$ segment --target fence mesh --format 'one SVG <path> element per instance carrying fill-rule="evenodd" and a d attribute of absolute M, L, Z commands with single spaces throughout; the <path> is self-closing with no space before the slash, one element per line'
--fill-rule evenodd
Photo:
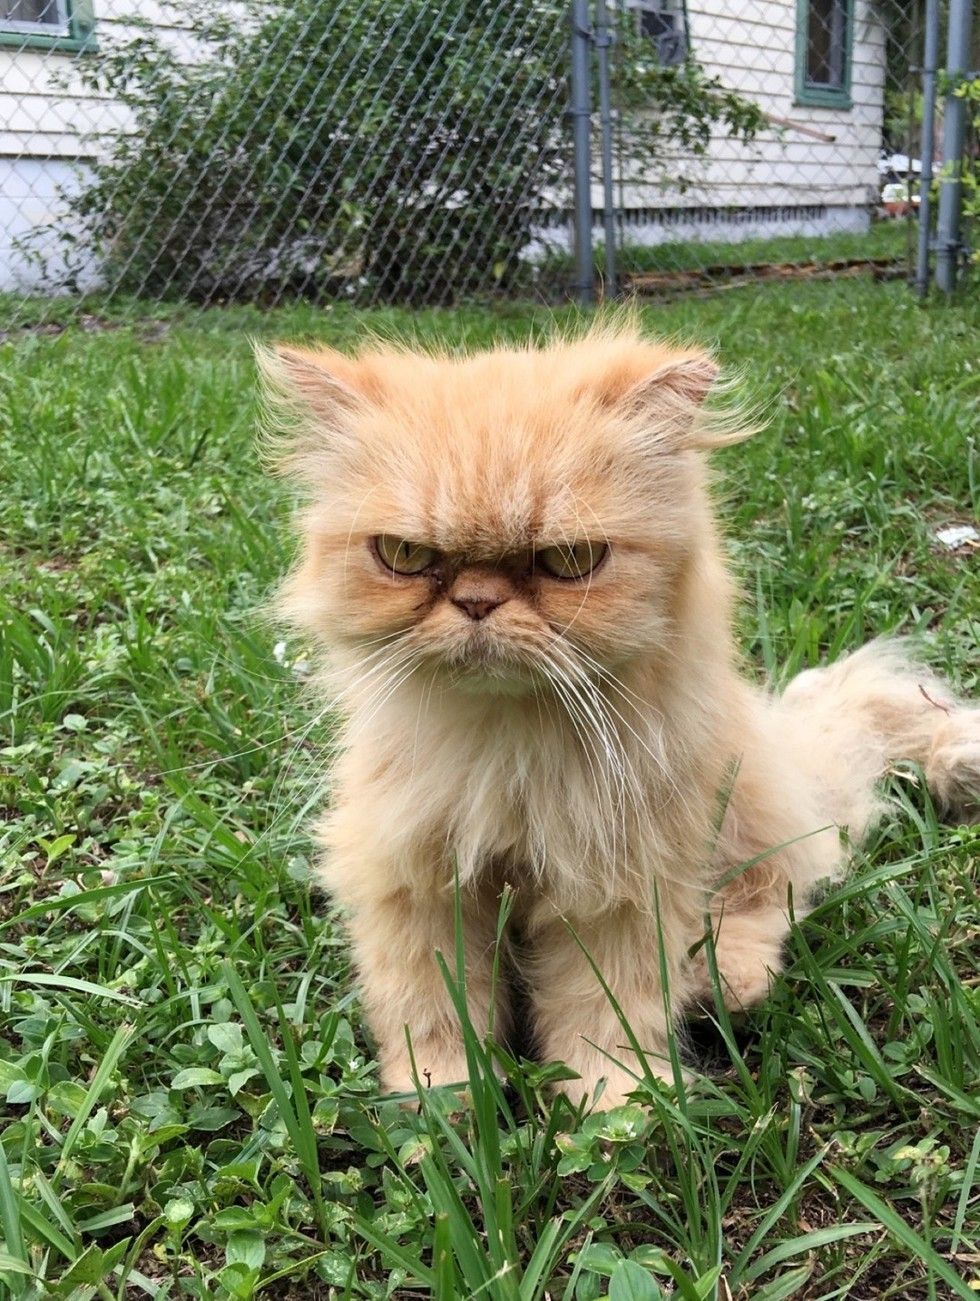
<path fill-rule="evenodd" d="M 565 114 L 568 29 L 564 6 L 549 0 L 491 6 L 469 0 L 236 0 L 232 9 L 138 0 L 96 0 L 95 30 L 72 35 L 72 17 L 53 0 L 0 0 L 0 28 L 24 34 L 22 46 L 0 51 L 7 116 L 6 268 L 10 290 L 75 290 L 99 287 L 105 297 L 180 298 L 204 304 L 244 300 L 272 304 L 292 296 L 426 303 L 527 286 L 534 265 L 527 257 L 544 209 L 561 202 L 558 192 L 568 172 Z M 46 25 L 64 34 L 43 49 Z"/>
<path fill-rule="evenodd" d="M 873 274 L 878 277 L 914 277 L 921 167 L 922 83 L 925 5 L 918 0 L 806 0 L 752 4 L 734 0 L 619 0 L 609 8 L 614 34 L 611 77 L 613 106 L 612 156 L 606 167 L 615 217 L 594 235 L 614 242 L 616 256 L 597 260 L 619 289 L 647 294 L 720 287 L 762 279 Z M 669 140 L 654 159 L 643 158 L 634 143 L 636 104 L 623 30 L 648 31 L 664 64 L 679 64 L 690 51 L 703 66 L 760 110 L 752 129 L 739 132 L 714 126 L 709 138 Z M 976 158 L 976 136 L 966 144 L 966 159 Z M 942 174 L 942 157 L 933 166 Z"/>
<path fill-rule="evenodd" d="M 239 0 L 226 6 L 177 0 L 0 0 L 0 305 L 7 322 L 66 312 L 109 302 L 136 312 L 159 300 L 276 304 L 291 298 L 419 305 L 497 294 L 560 298 L 572 283 L 572 161 L 568 114 L 569 15 L 566 0 Z M 605 106 L 594 82 L 593 214 L 597 267 L 627 291 L 650 294 L 787 275 L 907 274 L 916 235 L 924 0 L 610 0 L 594 9 L 593 50 L 609 60 L 611 97 Z"/>

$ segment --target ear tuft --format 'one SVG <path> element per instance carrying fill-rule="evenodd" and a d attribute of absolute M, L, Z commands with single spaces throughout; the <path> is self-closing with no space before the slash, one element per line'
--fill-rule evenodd
<path fill-rule="evenodd" d="M 719 374 L 719 367 L 706 353 L 698 353 L 667 364 L 640 382 L 632 391 L 639 396 L 644 390 L 656 388 L 662 395 L 668 393 L 693 406 L 700 406 L 705 400 Z"/>
<path fill-rule="evenodd" d="M 702 413 L 702 407 L 719 374 L 719 367 L 707 353 L 697 348 L 685 349 L 643 337 L 631 321 L 626 328 L 602 329 L 591 333 L 568 350 L 577 364 L 575 391 L 587 400 L 631 420 L 646 443 L 663 448 L 716 445 L 713 438 L 704 443 L 700 437 L 706 426 L 716 418 Z"/>
<path fill-rule="evenodd" d="M 708 354 L 699 351 L 674 356 L 645 375 L 625 393 L 618 404 L 621 410 L 636 421 L 650 445 L 665 448 L 709 450 L 747 437 L 752 431 L 741 426 L 737 413 L 706 409 L 704 405 L 719 375 L 719 367 Z"/>
<path fill-rule="evenodd" d="M 316 351 L 290 345 L 269 346 L 256 343 L 255 354 L 262 390 L 263 411 L 261 444 L 265 458 L 274 472 L 310 479 L 318 477 L 327 462 L 349 444 L 351 423 L 368 405 L 368 399 L 358 386 L 358 363 L 340 353 L 327 349 Z"/>

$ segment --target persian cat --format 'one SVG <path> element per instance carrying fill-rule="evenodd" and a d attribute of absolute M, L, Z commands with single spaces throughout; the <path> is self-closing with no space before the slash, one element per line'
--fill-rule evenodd
<path fill-rule="evenodd" d="M 741 434 L 703 406 L 717 371 L 708 354 L 649 341 L 628 323 L 537 348 L 503 347 L 456 357 L 373 343 L 356 356 L 287 346 L 261 353 L 277 465 L 306 489 L 300 556 L 282 591 L 282 610 L 327 651 L 323 687 L 343 718 L 327 813 L 318 826 L 322 882 L 345 908 L 366 1010 L 388 1091 L 413 1090 L 406 1026 L 421 1079 L 437 1084 L 466 1080 L 459 1025 L 434 955 L 454 953 L 455 880 L 459 881 L 469 1008 L 474 1025 L 508 1034 L 512 993 L 492 976 L 500 895 L 511 887 L 521 979 L 537 1055 L 563 1060 L 579 1077 L 566 1091 L 620 1103 L 644 1073 L 584 949 L 614 994 L 653 1070 L 669 1078 L 668 1023 L 712 993 L 703 936 L 711 926 L 724 998 L 736 1009 L 761 1000 L 779 967 L 790 907 L 802 915 L 818 883 L 838 878 L 847 862 L 841 832 L 859 839 L 882 807 L 874 787 L 894 759 L 920 763 L 936 803 L 958 819 L 980 816 L 980 716 L 894 643 L 873 643 L 829 667 L 802 672 L 780 696 L 758 689 L 741 674 L 731 629 L 733 594 L 709 497 L 708 453 Z"/>

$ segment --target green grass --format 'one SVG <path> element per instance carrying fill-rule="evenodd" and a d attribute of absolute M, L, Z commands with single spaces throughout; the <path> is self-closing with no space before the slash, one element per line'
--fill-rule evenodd
<path fill-rule="evenodd" d="M 889 220 L 873 223 L 867 232 L 845 232 L 829 235 L 781 236 L 740 241 L 670 242 L 648 247 L 630 243 L 628 230 L 617 260 L 619 274 L 624 275 L 658 272 L 680 272 L 724 268 L 736 269 L 757 264 L 824 263 L 845 259 L 904 258 L 908 251 L 909 231 L 905 221 Z M 573 263 L 568 254 L 553 254 L 542 261 L 539 273 L 542 283 L 559 282 L 570 273 Z M 597 272 L 604 272 L 604 248 L 601 241 L 596 244 L 594 258 Z"/>
<path fill-rule="evenodd" d="M 586 1118 L 547 1094 L 560 1067 L 515 1061 L 469 1034 L 472 1107 L 462 1115 L 437 1091 L 415 1113 L 381 1100 L 336 918 L 308 889 L 307 811 L 314 806 L 331 736 L 299 689 L 303 645 L 280 652 L 260 606 L 291 551 L 284 491 L 261 476 L 252 445 L 254 394 L 247 336 L 310 335 L 348 344 L 365 325 L 410 325 L 419 335 L 474 343 L 547 329 L 548 312 L 517 308 L 420 313 L 169 311 L 164 326 L 14 336 L 0 351 L 0 1296 L 165 1296 L 594 1298 L 965 1298 L 980 1275 L 980 1056 L 976 831 L 940 827 L 911 773 L 894 783 L 894 813 L 856 862 L 853 876 L 794 931 L 787 969 L 768 1004 L 738 1025 L 723 1015 L 692 1033 L 703 1075 L 678 1096 L 644 1085 L 637 1105 Z M 741 634 L 755 668 L 807 665 L 884 630 L 913 630 L 964 690 L 977 694 L 977 559 L 936 549 L 936 525 L 977 517 L 977 304 L 916 307 L 903 286 L 852 282 L 776 286 L 646 310 L 650 326 L 714 344 L 772 416 L 766 432 L 719 457 L 732 556 L 745 592 Z"/>
<path fill-rule="evenodd" d="M 634 273 L 649 271 L 694 270 L 706 267 L 739 267 L 762 263 L 830 262 L 835 260 L 892 257 L 904 257 L 908 244 L 907 222 L 893 220 L 874 222 L 867 232 L 842 232 L 830 235 L 784 236 L 751 239 L 739 242 L 669 243 L 649 248 L 626 244 L 620 261 L 624 270 Z"/>

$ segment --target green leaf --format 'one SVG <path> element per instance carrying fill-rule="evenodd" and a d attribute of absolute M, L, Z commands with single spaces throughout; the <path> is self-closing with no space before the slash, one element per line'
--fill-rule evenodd
<path fill-rule="evenodd" d="M 20 1202 L 19 1193 L 14 1191 L 2 1143 L 0 1143 L 0 1229 L 9 1255 L 27 1265 L 29 1261 L 22 1232 Z"/>
<path fill-rule="evenodd" d="M 813 1263 L 803 1265 L 779 1275 L 777 1279 L 753 1289 L 752 1301 L 786 1301 L 799 1296 L 803 1286 L 809 1279 L 813 1271 Z"/>
<path fill-rule="evenodd" d="M 616 1248 L 608 1244 L 602 1243 L 593 1243 L 573 1256 L 573 1262 L 585 1270 L 608 1277 L 612 1275 L 624 1260 L 622 1253 Z"/>
<path fill-rule="evenodd" d="M 34 1272 L 30 1265 L 5 1251 L 0 1250 L 0 1276 L 7 1274 L 15 1274 L 19 1276 L 34 1277 Z"/>
<path fill-rule="evenodd" d="M 0 975 L 0 982 L 75 991 L 122 1003 L 134 1007 L 140 1007 L 139 1000 L 115 990 L 84 980 L 58 974 L 39 972 L 20 972 L 11 974 Z"/>
<path fill-rule="evenodd" d="M 29 1080 L 19 1080 L 12 1083 L 6 1091 L 6 1101 L 12 1105 L 23 1105 L 31 1103 L 43 1093 L 43 1088 Z"/>
<path fill-rule="evenodd" d="M 662 1301 L 663 1293 L 659 1285 L 652 1275 L 635 1262 L 630 1260 L 622 1260 L 616 1267 L 611 1277 L 609 1287 L 609 1301 Z"/>
<path fill-rule="evenodd" d="M 203 1067 L 189 1067 L 178 1072 L 171 1080 L 169 1088 L 178 1090 L 193 1087 L 219 1084 L 224 1085 L 224 1076 L 212 1069 Z"/>
<path fill-rule="evenodd" d="M 58 1280 L 59 1290 L 63 1294 L 80 1285 L 101 1283 L 105 1277 L 103 1250 L 93 1243 L 77 1258 Z"/>
<path fill-rule="evenodd" d="M 251 1270 L 258 1271 L 264 1263 L 266 1251 L 263 1239 L 257 1232 L 233 1232 L 226 1243 L 226 1259 L 228 1264 L 241 1263 Z"/>
<path fill-rule="evenodd" d="M 436 1273 L 427 1267 L 419 1257 L 415 1256 L 389 1235 L 380 1230 L 369 1220 L 358 1214 L 351 1219 L 352 1226 L 367 1242 L 401 1267 L 413 1278 L 417 1278 L 423 1286 L 434 1289 L 436 1281 Z"/>
<path fill-rule="evenodd" d="M 235 1096 L 251 1078 L 258 1076 L 260 1073 L 258 1069 L 253 1067 L 229 1075 L 227 1082 L 228 1089 L 232 1096 Z"/>
<path fill-rule="evenodd" d="M 168 1227 L 173 1230 L 179 1230 L 183 1228 L 189 1223 L 195 1212 L 194 1203 L 188 1199 L 179 1197 L 170 1199 L 165 1205 L 163 1211 L 163 1217 Z"/>
<path fill-rule="evenodd" d="M 75 843 L 76 837 L 74 833 L 68 833 L 57 838 L 49 844 L 43 845 L 46 852 L 46 867 L 50 867 Z"/>
<path fill-rule="evenodd" d="M 188 1128 L 204 1132 L 216 1132 L 241 1117 L 241 1111 L 230 1108 L 209 1106 L 205 1103 L 195 1103 L 187 1113 L 187 1126 L 173 1127 L 176 1132 L 184 1132 Z"/>
<path fill-rule="evenodd" d="M 86 1098 L 65 1136 L 56 1170 L 51 1182 L 54 1187 L 87 1123 L 89 1116 L 109 1083 L 118 1062 L 136 1033 L 136 1026 L 122 1025 L 116 1031 L 86 1092 Z"/>
<path fill-rule="evenodd" d="M 221 1284 L 236 1301 L 250 1301 L 254 1295 L 258 1277 L 257 1272 L 250 1269 L 242 1262 L 232 1262 L 224 1267 L 218 1272 L 217 1277 Z"/>
<path fill-rule="evenodd" d="M 233 1206 L 219 1211 L 212 1217 L 210 1222 L 213 1227 L 222 1231 L 231 1232 L 244 1230 L 249 1231 L 254 1230 L 256 1226 L 256 1219 L 252 1210 L 241 1207 Z"/>
<path fill-rule="evenodd" d="M 210 1042 L 224 1055 L 240 1056 L 243 1048 L 243 1039 L 242 1028 L 238 1023 L 228 1022 L 208 1027 L 207 1036 Z"/>
<path fill-rule="evenodd" d="M 866 1221 L 816 1230 L 778 1244 L 756 1260 L 738 1276 L 739 1284 L 753 1281 L 771 1269 L 780 1264 L 826 1245 L 851 1237 L 876 1231 L 878 1226 L 873 1222 Z"/>
<path fill-rule="evenodd" d="M 169 875 L 144 878 L 79 892 L 73 895 L 45 900 L 30 906 L 23 911 L 0 921 L 0 931 L 10 927 L 21 926 L 37 918 L 66 911 L 88 904 L 125 895 L 139 894 L 152 885 L 173 883 L 177 877 Z"/>

